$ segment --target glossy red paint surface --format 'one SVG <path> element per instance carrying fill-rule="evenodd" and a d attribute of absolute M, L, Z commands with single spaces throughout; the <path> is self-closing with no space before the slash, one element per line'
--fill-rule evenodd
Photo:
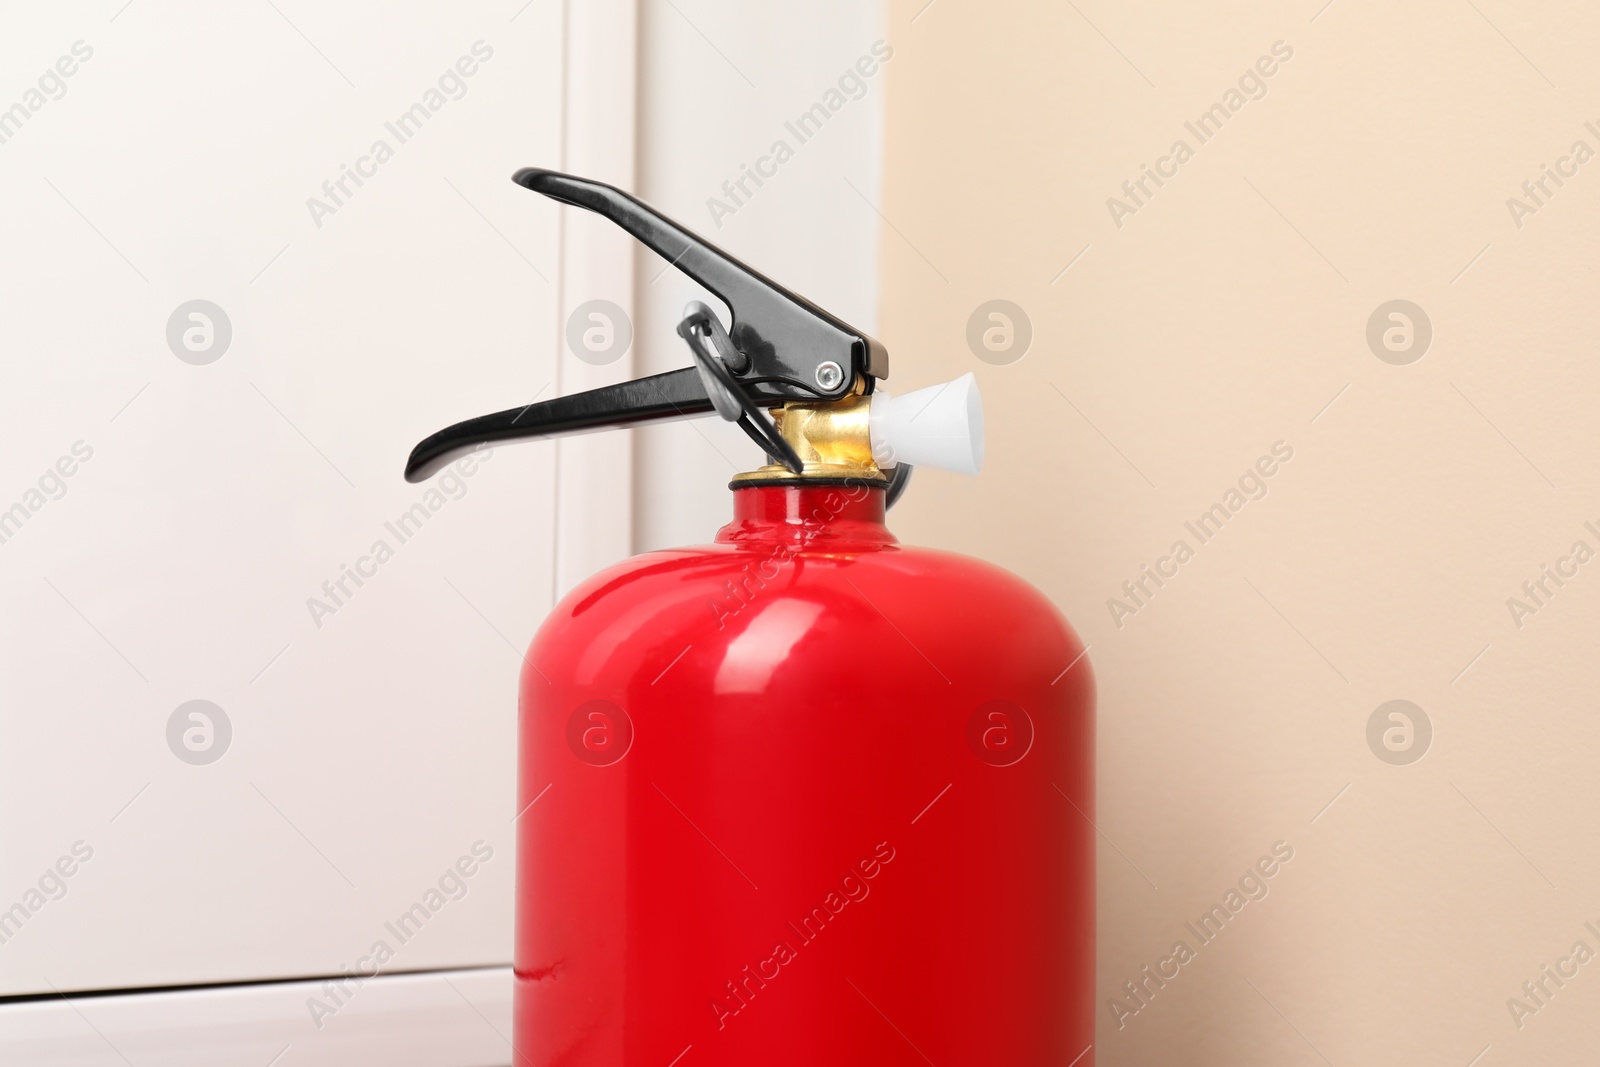
<path fill-rule="evenodd" d="M 735 518 L 709 546 L 644 554 L 593 578 L 560 603 L 535 638 L 522 675 L 515 1032 L 518 1067 L 710 1067 L 714 1065 L 1069 1065 L 1093 1040 L 1094 942 L 1093 680 L 1079 640 L 1046 597 L 1016 577 L 980 560 L 898 545 L 885 526 L 880 489 L 808 487 L 735 490 Z"/>

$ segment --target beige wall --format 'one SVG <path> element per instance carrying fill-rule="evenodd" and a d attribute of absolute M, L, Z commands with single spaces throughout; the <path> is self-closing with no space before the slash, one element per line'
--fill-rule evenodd
<path fill-rule="evenodd" d="M 1518 625 L 1506 601 L 1581 541 L 1599 551 L 1600 379 L 1590 328 L 1600 231 L 1600 160 L 1590 162 L 1517 221 L 1506 201 L 1582 141 L 1600 151 L 1600 79 L 1591 66 L 1600 15 L 1591 5 L 1475 0 L 1394 5 L 1370 2 L 1150 4 L 896 0 L 891 9 L 881 335 L 893 353 L 899 390 L 976 369 L 989 411 L 989 468 L 978 482 L 923 471 L 894 522 L 902 538 L 988 556 L 1048 591 L 1086 638 L 1100 684 L 1099 1063 L 1469 1064 L 1578 1063 L 1600 1040 L 1600 959 L 1532 1001 L 1521 989 L 1583 942 L 1600 953 L 1600 793 L 1594 638 L 1600 630 L 1600 562 L 1588 562 Z M 995 297 L 1024 308 L 1035 334 L 1027 354 L 1006 366 L 979 362 L 965 342 L 969 315 Z M 1394 698 L 1415 702 L 1434 729 L 1424 757 L 1405 766 L 1382 761 L 1368 742 L 1368 718 Z M 1365 336 L 1373 311 L 1394 298 L 1419 304 L 1433 325 L 1431 347 L 1378 359 Z M 1294 854 L 1206 947 L 1186 929 L 1281 840 Z M 1186 529 L 1280 441 L 1294 453 L 1207 544 Z M 1293 54 L 1206 144 L 1186 128 L 1278 43 Z M 1196 957 L 1119 1028 L 1108 1001 L 1182 938 Z M 1118 226 L 1106 201 L 1182 138 L 1195 154 Z M 1115 620 L 1107 600 L 1183 539 L 1194 554 L 1136 613 Z M 1510 996 L 1538 1010 L 1513 1020 Z"/>

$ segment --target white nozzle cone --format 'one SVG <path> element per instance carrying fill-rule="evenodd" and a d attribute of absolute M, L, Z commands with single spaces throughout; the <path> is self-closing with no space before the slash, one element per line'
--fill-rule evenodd
<path fill-rule="evenodd" d="M 872 393 L 869 419 L 872 454 L 879 467 L 890 467 L 900 463 L 929 466 L 974 476 L 982 468 L 984 448 L 983 410 L 975 376 L 970 372 L 956 380 L 892 398 L 881 386 Z"/>

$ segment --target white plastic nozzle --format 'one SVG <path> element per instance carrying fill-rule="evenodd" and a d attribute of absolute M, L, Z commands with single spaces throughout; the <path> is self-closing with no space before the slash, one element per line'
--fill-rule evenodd
<path fill-rule="evenodd" d="M 974 374 L 970 372 L 955 380 L 892 398 L 880 385 L 870 396 L 869 431 L 874 462 L 883 469 L 902 463 L 929 466 L 974 476 L 982 469 L 984 449 L 984 429 L 981 399 Z"/>

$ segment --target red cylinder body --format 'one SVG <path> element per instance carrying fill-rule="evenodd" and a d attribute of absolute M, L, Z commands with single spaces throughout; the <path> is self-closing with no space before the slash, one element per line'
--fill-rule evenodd
<path fill-rule="evenodd" d="M 709 546 L 644 554 L 592 578 L 559 603 L 534 640 L 522 674 L 514 1060 L 517 1067 L 682 1067 L 1092 1064 L 1094 972 L 1093 680 L 1079 640 L 1045 596 L 1007 572 L 968 557 L 900 546 L 884 526 L 883 492 L 878 488 L 814 485 L 735 489 L 735 517 Z"/>

